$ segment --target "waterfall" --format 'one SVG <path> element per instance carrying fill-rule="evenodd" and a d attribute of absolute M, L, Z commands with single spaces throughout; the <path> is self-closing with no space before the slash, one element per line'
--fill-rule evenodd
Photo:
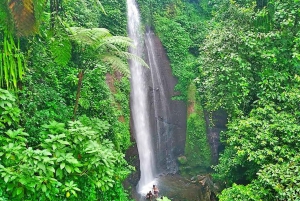
<path fill-rule="evenodd" d="M 155 175 L 155 166 L 150 125 L 148 102 L 147 96 L 148 90 L 145 73 L 147 68 L 142 66 L 135 60 L 130 61 L 131 81 L 131 111 L 133 123 L 133 128 L 137 144 L 139 154 L 140 164 L 140 170 L 141 174 L 137 189 L 140 192 L 145 191 L 143 190 L 146 186 L 150 186 L 154 179 Z M 143 49 L 143 38 L 141 34 L 140 27 L 140 18 L 138 9 L 135 0 L 127 0 L 128 33 L 130 38 L 132 39 L 135 47 L 130 49 L 130 52 L 138 56 L 142 57 Z"/>
<path fill-rule="evenodd" d="M 155 45 L 154 33 L 150 30 L 148 30 L 145 37 L 146 52 L 148 57 L 151 74 L 153 93 L 153 107 L 155 118 L 157 141 L 155 149 L 157 163 L 159 173 L 174 173 L 177 171 L 177 167 L 175 158 L 173 154 L 173 145 L 172 143 L 174 140 L 172 123 L 170 121 L 171 113 L 169 105 L 170 105 L 170 93 L 168 84 L 169 84 L 165 77 L 164 78 L 163 66 L 160 66 L 159 61 L 159 55 L 157 55 L 157 49 Z"/>

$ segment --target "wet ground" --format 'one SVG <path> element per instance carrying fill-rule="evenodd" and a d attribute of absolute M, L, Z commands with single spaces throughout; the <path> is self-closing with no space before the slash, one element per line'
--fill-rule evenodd
<path fill-rule="evenodd" d="M 164 196 L 168 197 L 171 201 L 201 201 L 201 186 L 195 184 L 188 180 L 183 178 L 178 175 L 166 175 L 160 177 L 155 180 L 153 184 L 156 184 L 159 189 L 159 197 Z M 146 192 L 150 191 L 152 185 L 149 185 L 149 189 L 145 189 L 143 193 L 139 194 L 139 192 L 138 194 L 134 188 L 131 193 L 132 197 L 135 201 L 143 201 L 147 200 L 145 198 Z"/>

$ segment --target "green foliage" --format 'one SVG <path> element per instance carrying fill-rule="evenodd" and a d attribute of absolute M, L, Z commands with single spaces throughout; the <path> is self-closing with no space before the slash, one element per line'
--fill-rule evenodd
<path fill-rule="evenodd" d="M 202 110 L 197 103 L 196 92 L 196 87 L 192 84 L 189 88 L 189 94 L 188 98 L 189 102 L 188 110 L 190 114 L 189 115 L 187 121 L 187 129 L 185 149 L 185 154 L 184 152 L 185 157 L 181 161 L 181 166 L 180 168 L 181 174 L 188 176 L 193 176 L 200 173 L 205 173 L 210 170 L 211 160 L 211 154 L 206 133 L 206 123 L 204 119 L 204 115 Z"/>
<path fill-rule="evenodd" d="M 171 201 L 171 200 L 164 196 L 161 198 L 157 198 L 157 201 Z"/>
<path fill-rule="evenodd" d="M 116 112 L 118 116 L 118 121 L 113 122 L 117 125 L 113 125 L 113 132 L 116 133 L 116 140 L 119 144 L 117 146 L 121 148 L 121 150 L 125 151 L 126 150 L 132 145 L 130 138 L 131 134 L 130 133 L 130 110 L 129 106 L 130 100 L 129 94 L 130 96 L 130 81 L 124 77 L 123 77 L 119 80 L 115 80 L 115 84 L 114 85 L 116 89 L 116 93 L 114 93 L 114 100 L 118 106 L 117 106 L 116 110 L 118 110 Z"/>
<path fill-rule="evenodd" d="M 109 131 L 104 137 L 113 141 L 116 147 L 121 149 L 125 151 L 131 144 L 130 139 L 130 134 L 129 123 L 130 119 L 129 102 L 129 93 L 130 87 L 128 79 L 124 77 L 119 81 L 116 79 L 114 79 L 114 90 L 112 94 L 106 80 L 107 69 L 101 66 L 99 66 L 92 70 L 87 70 L 85 73 L 85 81 L 81 93 L 81 97 L 79 101 L 79 115 L 86 115 L 90 117 L 96 118 L 96 117 L 106 121 L 110 126 L 111 124 Z M 96 129 L 93 122 L 88 125 Z"/>
<path fill-rule="evenodd" d="M 87 70 L 85 73 L 85 78 L 81 93 L 81 97 L 79 101 L 80 108 L 79 115 L 83 114 L 87 115 L 91 117 L 100 117 L 103 119 L 109 118 L 109 113 L 113 114 L 113 108 L 110 108 L 111 102 L 112 101 L 110 96 L 111 94 L 109 88 L 106 83 L 106 76 L 107 71 L 104 67 L 99 65 L 98 67 L 92 70 Z M 107 108 L 104 111 L 103 108 Z"/>
<path fill-rule="evenodd" d="M 299 118 L 280 110 L 278 112 L 274 107 L 268 106 L 265 108 L 259 108 L 252 111 L 249 118 L 242 120 L 238 120 L 229 124 L 228 127 L 228 132 L 226 132 L 226 141 L 228 145 L 234 149 L 234 151 L 231 156 L 224 161 L 221 160 L 220 166 L 225 166 L 228 170 L 239 165 L 246 167 L 246 163 L 248 168 L 245 172 L 247 178 L 250 180 L 256 177 L 256 173 L 257 169 L 253 167 L 259 167 L 264 164 L 277 163 L 288 160 L 289 158 L 294 157 L 299 150 L 298 144 L 294 140 L 298 138 L 300 127 L 298 126 L 299 122 Z M 224 172 L 220 174 L 229 174 Z M 233 161 L 230 164 L 229 160 Z M 229 164 L 232 167 L 228 168 Z"/>
<path fill-rule="evenodd" d="M 89 48 L 96 53 L 94 56 L 94 60 L 106 63 L 110 65 L 114 70 L 123 73 L 123 75 L 128 76 L 130 74 L 127 62 L 126 63 L 125 59 L 132 59 L 136 60 L 145 66 L 148 66 L 142 59 L 137 56 L 132 54 L 127 51 L 128 48 L 133 45 L 131 39 L 127 37 L 117 36 L 112 36 L 107 29 L 101 28 L 95 28 L 87 29 L 80 27 L 70 27 L 69 29 L 71 33 L 71 38 L 84 48 Z"/>
<path fill-rule="evenodd" d="M 220 158 L 219 163 L 215 168 L 216 172 L 215 178 L 227 182 L 228 187 L 235 183 L 239 184 L 224 190 L 219 196 L 220 200 L 292 200 L 298 196 L 299 187 L 292 182 L 298 182 L 298 177 L 291 172 L 297 171 L 299 147 L 298 143 L 300 114 L 299 109 L 299 60 L 297 56 L 299 52 L 299 5 L 296 1 L 270 1 L 264 5 L 258 4 L 254 1 L 222 1 L 215 3 L 215 9 L 214 18 L 211 23 L 210 32 L 200 50 L 199 62 L 201 67 L 197 85 L 201 95 L 201 100 L 206 109 L 214 111 L 223 107 L 229 115 L 228 131 L 222 133 L 222 140 L 226 147 Z"/>
<path fill-rule="evenodd" d="M 31 41 L 33 46 L 30 50 L 31 54 L 29 58 L 29 69 L 23 81 L 23 90 L 19 93 L 20 105 L 22 112 L 22 124 L 26 132 L 30 135 L 28 139 L 31 146 L 33 146 L 40 143 L 40 138 L 41 126 L 48 123 L 53 120 L 65 123 L 71 119 L 71 114 L 72 108 L 70 105 L 73 101 L 74 96 L 73 93 L 75 86 L 74 80 L 78 81 L 76 77 L 74 79 L 75 70 L 68 66 L 64 67 L 57 65 L 55 61 L 51 58 L 52 53 L 47 49 L 48 45 L 48 41 L 34 40 Z"/>
<path fill-rule="evenodd" d="M 6 90 L 4 90 L 0 88 L 0 130 L 5 128 L 7 127 L 16 126 L 16 123 L 18 123 L 20 116 L 20 111 L 16 106 L 16 100 L 14 96 Z"/>
<path fill-rule="evenodd" d="M 186 92 L 189 85 L 191 81 L 195 78 L 195 73 L 194 75 L 195 69 L 194 58 L 189 54 L 188 50 L 192 43 L 188 33 L 186 31 L 180 24 L 169 19 L 165 17 L 155 16 L 155 23 L 156 31 L 158 35 L 166 49 L 171 62 L 172 71 L 177 78 L 178 76 L 179 82 L 176 88 L 183 94 L 177 98 L 186 99 Z"/>
<path fill-rule="evenodd" d="M 254 191 L 252 187 L 249 185 L 246 186 L 233 184 L 233 186 L 222 191 L 222 192 L 218 197 L 220 201 L 233 201 L 231 200 L 238 201 L 260 201 L 262 200 L 257 191 Z"/>
<path fill-rule="evenodd" d="M 249 24 L 248 20 L 251 15 L 235 5 L 231 5 L 229 13 L 234 16 L 237 16 L 238 22 L 228 20 L 227 26 L 215 25 L 206 39 L 204 44 L 200 49 L 201 54 L 199 60 L 201 66 L 198 86 L 203 104 L 205 104 L 207 110 L 216 110 L 219 108 L 223 108 L 231 112 L 228 115 L 233 116 L 238 115 L 249 110 L 248 105 L 252 102 L 254 87 L 256 83 L 254 72 L 251 68 L 251 63 L 248 58 L 250 54 L 246 54 L 250 51 L 248 48 L 253 45 L 253 41 L 245 42 L 245 40 L 249 35 L 252 39 L 252 34 L 247 31 Z M 242 24 L 245 26 L 237 26 L 237 24 Z"/>
<path fill-rule="evenodd" d="M 62 6 L 64 9 L 64 14 L 65 12 L 64 19 L 64 23 L 67 23 L 68 26 L 78 26 L 87 28 L 98 27 L 99 21 L 99 16 L 102 12 L 101 5 L 97 4 L 97 0 L 88 1 L 82 0 L 74 0 L 72 1 L 62 1 Z"/>
<path fill-rule="evenodd" d="M 8 32 L 6 28 L 2 33 L 3 33 L 3 39 L 1 36 L 2 42 L 0 42 L 0 47 L 3 51 L 0 52 L 0 87 L 2 88 L 6 88 L 12 90 L 17 90 L 18 86 L 17 85 L 18 81 L 22 80 L 25 68 L 26 67 L 23 54 L 20 50 L 20 46 L 19 39 L 17 44 L 15 43 L 14 38 L 11 32 Z"/>
<path fill-rule="evenodd" d="M 299 169 L 299 154 L 294 157 L 290 158 L 288 162 L 273 164 L 268 164 L 262 167 L 264 168 L 258 172 L 258 176 L 259 180 L 261 186 L 265 186 L 265 188 L 270 190 L 274 196 L 273 200 L 296 200 L 300 197 L 299 186 L 299 182 L 300 178 L 298 173 Z"/>
<path fill-rule="evenodd" d="M 18 102 L 22 112 L 16 106 L 15 98 L 6 91 L 0 91 L 0 133 L 1 142 L 0 155 L 1 165 L 0 200 L 128 200 L 128 195 L 121 184 L 131 169 L 127 164 L 122 153 L 130 146 L 129 112 L 129 80 L 118 75 L 119 80 L 115 82 L 115 94 L 108 86 L 106 79 L 110 63 L 114 69 L 124 69 L 128 72 L 127 58 L 140 59 L 126 52 L 131 42 L 127 37 L 112 37 L 106 41 L 100 41 L 95 47 L 88 44 L 82 45 L 70 40 L 66 27 L 78 27 L 91 28 L 99 26 L 100 21 L 113 29 L 114 33 L 126 34 L 126 10 L 125 1 L 100 1 L 105 6 L 111 6 L 105 14 L 114 14 L 105 18 L 99 0 L 89 1 L 49 1 L 39 0 L 33 1 L 35 24 L 40 26 L 39 35 L 31 37 L 22 38 L 11 52 L 3 50 L 1 55 L 7 54 L 10 62 L 17 61 L 22 56 L 22 62 L 27 63 L 26 74 L 21 83 L 19 78 L 14 81 L 10 80 L 8 84 L 14 84 L 21 89 L 18 93 Z M 86 75 L 79 107 L 80 120 L 82 123 L 72 121 L 67 129 L 64 125 L 72 118 L 72 112 L 78 80 L 78 69 L 84 69 Z M 4 40 L 6 29 L 12 30 L 10 19 L 7 15 L 8 11 L 6 6 L 0 6 L 0 39 Z M 114 60 L 107 53 L 107 47 L 111 47 L 115 57 L 122 57 Z M 8 32 L 11 36 L 8 48 L 12 48 L 11 41 L 16 42 L 13 34 Z M 53 8 L 55 2 L 60 2 L 59 7 Z M 2 87 L 8 88 L 6 82 L 2 81 Z M 101 57 L 95 53 L 95 49 L 102 53 Z M 51 7 L 55 13 L 49 12 Z M 1 78 L 6 78 L 2 72 Z M 11 138 L 17 139 L 12 142 Z M 4 41 L 0 47 L 4 46 Z M 53 23 L 53 14 L 55 18 Z"/>
<path fill-rule="evenodd" d="M 29 135 L 20 130 L 10 130 L 1 134 L 0 141 L 3 146 L 0 149 L 1 164 L 0 169 L 2 180 L 0 183 L 0 188 L 7 191 L 3 195 L 11 200 L 32 199 L 48 200 L 46 199 L 62 200 L 66 197 L 76 197 L 82 193 L 81 197 L 90 196 L 81 191 L 78 182 L 83 179 L 95 185 L 95 191 L 99 190 L 104 193 L 122 181 L 130 171 L 125 160 L 123 159 L 124 155 L 114 150 L 114 147 L 110 141 L 105 139 L 100 141 L 97 132 L 88 127 L 83 126 L 80 122 L 69 122 L 69 129 L 64 129 L 64 124 L 55 122 L 44 126 L 47 130 L 43 134 L 44 139 L 43 143 L 38 146 L 38 149 L 25 146 L 27 141 L 25 137 Z"/>
<path fill-rule="evenodd" d="M 99 25 L 97 26 L 109 29 L 112 34 L 115 35 L 123 36 L 127 36 L 127 20 L 126 1 L 108 0 L 101 0 L 101 2 L 105 10 L 105 13 L 100 13 L 99 18 Z"/>

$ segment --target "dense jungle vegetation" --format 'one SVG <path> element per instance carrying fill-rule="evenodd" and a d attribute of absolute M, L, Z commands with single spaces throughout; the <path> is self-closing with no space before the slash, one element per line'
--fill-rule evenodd
<path fill-rule="evenodd" d="M 126 37 L 126 7 L 122 6 L 122 12 L 114 14 L 117 2 L 91 1 L 71 1 L 49 0 L 9 1 L 5 0 L 0 2 L 0 50 L 0 88 L 0 200 L 128 200 L 128 196 L 121 183 L 133 169 L 124 158 L 124 154 L 130 145 L 129 120 L 129 71 L 126 59 L 135 57 L 126 52 L 132 42 Z M 122 24 L 109 27 L 115 35 L 111 34 L 105 27 L 105 23 L 111 23 L 113 20 Z"/>
<path fill-rule="evenodd" d="M 195 85 L 197 90 L 196 98 L 202 109 L 211 112 L 221 110 L 225 110 L 228 115 L 227 131 L 221 133 L 222 143 L 226 146 L 220 157 L 219 163 L 213 167 L 215 171 L 214 179 L 225 182 L 226 188 L 218 196 L 221 201 L 241 200 L 298 200 L 300 196 L 299 176 L 300 154 L 299 156 L 300 117 L 300 0 L 259 0 L 183 1 L 154 1 L 148 0 L 148 7 L 144 8 L 145 23 L 151 23 L 164 45 L 171 62 L 173 72 L 180 80 L 176 88 L 182 92 L 182 96 L 177 98 L 189 101 L 191 86 Z M 144 1 L 140 1 L 140 5 L 145 5 Z"/>
<path fill-rule="evenodd" d="M 2 0 L 0 4 L 0 178 L 0 200 L 131 200 L 121 184 L 133 169 L 124 158 L 124 153 L 131 146 L 130 135 L 129 84 L 128 58 L 139 59 L 126 52 L 131 43 L 127 37 L 126 0 L 107 0 Z M 186 155 L 195 161 L 209 166 L 209 147 L 203 139 L 204 133 L 203 111 L 210 112 L 224 110 L 228 115 L 227 130 L 220 134 L 225 148 L 222 152 L 218 164 L 213 167 L 215 181 L 225 182 L 226 187 L 218 196 L 221 201 L 298 200 L 300 196 L 300 154 L 300 0 L 138 0 L 144 25 L 152 28 L 161 40 L 168 54 L 173 72 L 179 82 L 175 89 L 181 92 L 175 99 L 196 103 L 196 112 L 189 116 Z"/>

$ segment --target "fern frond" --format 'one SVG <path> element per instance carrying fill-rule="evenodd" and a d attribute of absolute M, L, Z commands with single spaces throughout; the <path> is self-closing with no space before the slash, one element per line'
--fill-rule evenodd
<path fill-rule="evenodd" d="M 88 29 L 80 27 L 70 27 L 71 38 L 78 42 L 91 47 L 99 55 L 95 55 L 98 59 L 103 61 L 111 65 L 113 69 L 119 71 L 126 76 L 129 77 L 130 72 L 129 67 L 126 61 L 130 59 L 137 61 L 142 65 L 148 67 L 144 60 L 137 56 L 124 50 L 128 50 L 128 48 L 133 46 L 132 40 L 128 37 L 118 36 L 112 36 L 107 29 L 100 28 L 96 28 Z"/>
<path fill-rule="evenodd" d="M 35 17 L 34 12 L 33 0 L 10 0 L 9 3 L 9 8 L 12 16 L 14 20 L 15 26 L 17 30 L 17 34 L 20 35 L 28 35 L 36 32 L 37 30 L 36 26 L 36 21 Z"/>
<path fill-rule="evenodd" d="M 149 68 L 148 64 L 141 58 L 138 56 L 134 54 L 128 53 L 130 52 L 118 51 L 120 52 L 116 52 L 115 54 L 120 57 L 123 58 L 125 58 L 129 60 L 133 60 L 137 62 L 143 66 L 147 67 L 148 68 Z"/>
<path fill-rule="evenodd" d="M 96 28 L 88 29 L 80 27 L 70 27 L 69 30 L 71 34 L 71 38 L 76 41 L 80 43 L 83 43 L 87 45 L 94 46 L 100 42 L 105 38 L 107 37 L 111 37 L 111 35 L 107 29 L 103 28 Z"/>
<path fill-rule="evenodd" d="M 98 44 L 97 48 L 101 48 L 101 46 L 109 45 L 110 44 L 117 45 L 119 47 L 123 48 L 127 48 L 131 46 L 133 46 L 132 40 L 128 37 L 118 36 L 112 36 L 108 38 L 105 39 L 107 40 L 103 40 L 102 43 Z"/>
<path fill-rule="evenodd" d="M 97 48 L 96 51 L 100 54 L 110 51 L 108 52 L 111 52 L 111 54 L 114 54 L 114 52 L 123 51 L 115 45 L 113 44 L 106 44 L 104 45 L 103 45 Z"/>
<path fill-rule="evenodd" d="M 71 51 L 72 47 L 70 41 L 63 35 L 62 35 L 59 37 L 53 39 L 50 45 L 51 52 L 54 58 L 54 60 L 56 63 L 64 66 L 67 65 L 71 58 Z"/>
<path fill-rule="evenodd" d="M 130 74 L 129 65 L 120 58 L 114 55 L 104 54 L 106 55 L 102 55 L 101 58 L 102 61 L 107 63 L 111 66 L 113 70 L 121 72 L 124 76 L 129 77 L 130 77 Z"/>

